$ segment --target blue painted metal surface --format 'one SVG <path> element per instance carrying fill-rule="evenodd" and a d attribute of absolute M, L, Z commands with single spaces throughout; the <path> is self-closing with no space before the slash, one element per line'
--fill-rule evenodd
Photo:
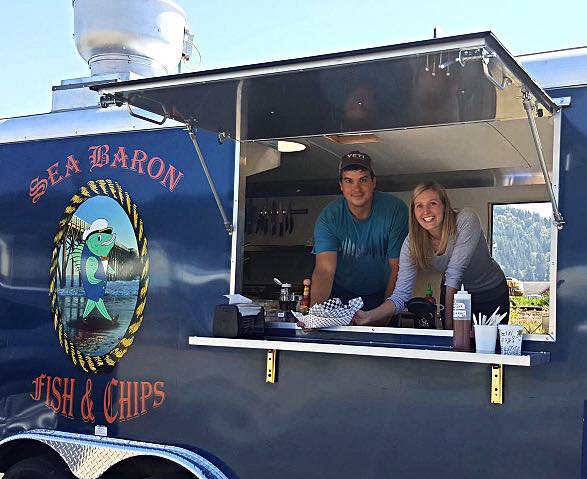
<path fill-rule="evenodd" d="M 48 428 L 93 435 L 96 423 L 108 426 L 110 436 L 166 443 L 185 444 L 195 449 L 207 442 L 174 434 L 177 424 L 191 422 L 192 409 L 181 406 L 189 394 L 177 366 L 178 357 L 186 357 L 188 334 L 210 334 L 213 307 L 229 289 L 231 238 L 227 233 L 190 139 L 184 130 L 169 130 L 44 141 L 0 146 L 0 163 L 5 170 L 0 183 L 0 426 L 1 438 L 26 430 Z M 63 213 L 70 200 L 87 182 L 107 178 L 119 183 L 136 205 L 144 224 L 144 234 L 148 240 L 149 280 L 144 320 L 126 354 L 108 374 L 87 374 L 75 367 L 71 359 L 62 351 L 54 328 L 49 300 L 49 272 L 53 240 Z M 200 131 L 199 140 L 226 211 L 232 212 L 235 143 L 219 145 L 215 135 Z M 35 378 L 42 374 L 63 380 L 56 388 L 64 387 L 65 378 L 76 381 L 71 413 L 65 416 L 44 404 L 58 404 L 53 392 L 43 387 L 41 400 L 35 400 Z M 138 162 L 132 172 L 130 159 L 136 149 L 163 160 L 166 170 L 172 165 L 184 174 L 171 192 L 170 179 L 162 186 L 163 175 L 156 179 L 162 163 L 155 159 L 149 175 L 147 159 L 140 175 Z M 62 180 L 52 186 L 34 203 L 29 195 L 29 185 L 34 178 L 49 176 L 46 169 L 59 162 L 54 181 L 62 175 Z M 110 164 L 91 169 L 92 146 L 109 145 Z M 112 417 L 118 412 L 118 418 L 111 423 L 105 416 L 105 394 L 112 379 L 131 382 L 127 390 L 119 383 L 113 388 L 108 415 Z M 127 168 L 111 166 L 118 147 L 125 147 L 129 157 Z M 92 381 L 93 420 L 83 420 L 89 404 L 84 401 L 88 378 Z M 68 155 L 77 158 L 80 173 L 73 171 L 66 177 L 66 163 Z M 157 381 L 163 382 L 164 401 L 152 391 L 143 405 L 142 401 Z M 124 395 L 131 397 L 128 411 L 117 402 Z M 207 366 L 190 360 L 190 367 L 197 370 Z M 86 334 L 82 327 L 76 334 Z"/>
<path fill-rule="evenodd" d="M 551 352 L 551 363 L 534 368 L 506 368 L 504 405 L 489 404 L 490 372 L 486 365 L 281 352 L 279 359 L 280 380 L 276 385 L 265 384 L 265 353 L 258 351 L 187 347 L 188 335 L 209 335 L 212 309 L 228 289 L 231 245 L 185 131 L 138 133 L 0 146 L 0 218 L 0 438 L 38 427 L 91 434 L 95 424 L 108 424 L 110 436 L 205 450 L 205 454 L 243 478 L 274 477 L 380 477 L 573 478 L 581 475 L 584 402 L 587 397 L 587 328 L 583 319 L 587 302 L 587 251 L 585 247 L 585 182 L 587 178 L 587 89 L 558 90 L 555 96 L 572 95 L 572 106 L 562 111 L 560 205 L 567 223 L 558 240 L 557 341 L 527 346 Z M 66 204 L 86 181 L 103 176 L 103 169 L 63 180 L 32 205 L 28 192 L 30 180 L 71 153 L 87 159 L 89 146 L 105 143 L 143 149 L 175 165 L 186 175 L 173 193 L 148 177 L 119 169 L 107 173 L 123 185 L 140 209 L 149 243 L 150 279 L 145 318 L 131 347 L 110 373 L 95 375 L 81 372 L 61 350 L 53 328 L 48 300 L 48 275 L 53 237 Z M 104 391 L 112 377 L 126 381 L 165 381 L 165 402 L 135 418 L 109 423 L 103 411 Z M 34 379 L 40 374 L 75 378 L 78 391 L 73 420 L 53 411 L 42 401 L 33 401 Z M 225 205 L 230 213 L 233 190 L 233 144 L 218 145 L 214 136 L 202 133 L 201 145 Z M 95 421 L 85 422 L 81 416 L 87 378 L 93 381 Z"/>

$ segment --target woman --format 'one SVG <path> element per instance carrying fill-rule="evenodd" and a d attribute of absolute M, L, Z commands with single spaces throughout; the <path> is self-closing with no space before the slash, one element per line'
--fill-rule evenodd
<path fill-rule="evenodd" d="M 464 208 L 457 213 L 452 209 L 445 188 L 434 182 L 428 182 L 418 185 L 413 191 L 410 204 L 409 233 L 403 244 L 400 255 L 399 275 L 393 293 L 382 305 L 372 311 L 359 311 L 353 319 L 352 325 L 386 325 L 391 316 L 402 311 L 406 302 L 411 298 L 418 271 L 433 270 L 444 273 L 446 329 L 452 329 L 453 321 L 452 311 L 454 295 L 463 283 L 465 288 L 471 295 L 472 313 L 490 315 L 500 306 L 499 313 L 507 313 L 502 323 L 507 323 L 509 319 L 509 293 L 504 273 L 490 255 L 478 216 L 472 208 Z"/>

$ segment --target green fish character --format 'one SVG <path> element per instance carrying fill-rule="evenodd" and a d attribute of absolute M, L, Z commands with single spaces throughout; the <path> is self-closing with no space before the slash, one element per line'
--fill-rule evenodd
<path fill-rule="evenodd" d="M 106 320 L 116 321 L 117 317 L 113 319 L 107 310 L 103 300 L 107 282 L 107 273 L 114 274 L 113 270 L 108 264 L 108 256 L 115 243 L 116 235 L 105 219 L 99 218 L 94 221 L 82 236 L 83 242 L 77 245 L 72 252 L 73 261 L 80 271 L 81 280 L 87 300 L 83 316 L 84 321 L 96 307 Z"/>

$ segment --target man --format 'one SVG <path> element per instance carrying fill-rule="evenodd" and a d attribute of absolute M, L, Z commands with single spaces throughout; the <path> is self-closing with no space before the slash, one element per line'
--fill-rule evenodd
<path fill-rule="evenodd" d="M 371 160 L 368 155 L 354 150 L 342 157 L 339 169 L 339 184 L 343 196 L 326 206 L 317 220 L 314 233 L 316 262 L 312 278 L 311 304 L 321 303 L 329 298 L 339 297 L 344 303 L 356 297 L 362 296 L 365 310 L 373 309 L 381 304 L 393 291 L 397 277 L 400 251 L 408 229 L 408 209 L 402 201 L 388 193 L 375 191 L 376 179 L 371 166 Z"/>

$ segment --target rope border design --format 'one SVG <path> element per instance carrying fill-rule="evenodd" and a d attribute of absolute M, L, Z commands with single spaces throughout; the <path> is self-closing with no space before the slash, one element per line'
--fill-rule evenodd
<path fill-rule="evenodd" d="M 109 179 L 101 179 L 94 181 L 90 181 L 73 196 L 65 209 L 54 238 L 50 270 L 50 279 L 49 296 L 55 330 L 57 334 L 60 346 L 73 363 L 77 367 L 85 372 L 98 374 L 111 371 L 116 364 L 126 353 L 133 343 L 135 335 L 138 331 L 142 323 L 144 310 L 146 303 L 149 280 L 149 259 L 147 253 L 147 239 L 144 233 L 143 222 L 138 212 L 136 204 L 131 200 L 129 194 L 123 189 L 119 183 Z M 132 319 L 124 335 L 116 346 L 109 352 L 100 356 L 91 356 L 80 351 L 65 331 L 57 297 L 57 275 L 59 251 L 65 231 L 75 211 L 87 200 L 96 196 L 107 196 L 115 200 L 125 211 L 131 223 L 137 242 L 139 258 L 142 266 L 137 301 Z"/>

